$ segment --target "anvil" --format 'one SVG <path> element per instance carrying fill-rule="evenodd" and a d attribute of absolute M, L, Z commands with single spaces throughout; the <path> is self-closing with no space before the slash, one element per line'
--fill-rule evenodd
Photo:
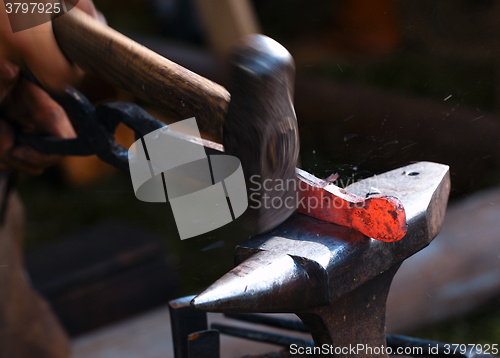
<path fill-rule="evenodd" d="M 316 345 L 328 344 L 337 347 L 360 344 L 376 347 L 386 346 L 385 323 L 386 300 L 392 278 L 403 261 L 429 244 L 440 231 L 444 217 L 450 189 L 449 167 L 445 165 L 426 162 L 420 162 L 360 181 L 347 187 L 346 192 L 367 198 L 374 192 L 398 198 L 405 208 L 408 228 L 405 236 L 397 242 L 383 242 L 374 240 L 352 229 L 325 222 L 297 213 L 271 232 L 253 237 L 236 247 L 235 254 L 236 267 L 191 301 L 191 306 L 205 311 L 250 313 L 263 312 L 295 312 L 309 328 Z"/>

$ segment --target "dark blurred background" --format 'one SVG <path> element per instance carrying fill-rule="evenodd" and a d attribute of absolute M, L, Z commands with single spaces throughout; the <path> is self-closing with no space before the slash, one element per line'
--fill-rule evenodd
<path fill-rule="evenodd" d="M 498 51 L 500 2 L 492 0 L 354 0 L 332 1 L 277 0 L 273 1 L 253 0 L 252 4 L 260 31 L 286 46 L 295 59 L 297 72 L 295 102 L 301 137 L 301 167 L 320 177 L 339 172 L 338 185 L 345 186 L 354 181 L 418 161 L 426 160 L 450 165 L 452 182 L 451 204 L 482 190 L 497 186 L 499 164 L 498 71 L 500 65 Z M 166 253 L 172 274 L 178 282 L 171 293 L 177 296 L 199 292 L 232 267 L 234 245 L 246 238 L 238 233 L 236 223 L 199 237 L 181 241 L 168 205 L 139 202 L 135 197 L 128 174 L 118 172 L 93 158 L 66 158 L 60 165 L 35 178 L 21 178 L 19 188 L 27 213 L 25 234 L 27 251 L 35 253 L 62 240 L 69 235 L 111 222 L 143 230 L 158 239 Z M 110 26 L 188 68 L 230 88 L 226 70 L 229 50 L 208 35 L 205 22 L 193 0 L 95 0 L 96 5 L 104 14 Z M 498 343 L 500 339 L 500 303 L 496 298 L 480 309 L 429 327 L 418 327 L 410 333 L 415 336 L 456 343 Z M 175 120 L 118 89 L 112 88 L 89 76 L 81 89 L 94 103 L 115 100 L 136 101 L 167 123 Z M 131 145 L 133 135 L 122 128 L 119 132 L 120 142 Z"/>

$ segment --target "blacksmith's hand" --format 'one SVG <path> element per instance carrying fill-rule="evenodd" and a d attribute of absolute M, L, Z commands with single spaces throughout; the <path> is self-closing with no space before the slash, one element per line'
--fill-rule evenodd
<path fill-rule="evenodd" d="M 14 169 L 33 175 L 41 174 L 44 169 L 57 163 L 61 158 L 60 156 L 43 154 L 27 146 L 15 145 L 15 128 L 25 133 L 30 133 L 55 136 L 63 138 L 72 138 L 76 136 L 75 132 L 64 110 L 42 89 L 20 76 L 20 70 L 24 68 L 28 69 L 44 87 L 56 93 L 64 91 L 65 87 L 69 85 L 77 85 L 83 75 L 83 71 L 74 65 L 70 64 L 59 49 L 52 30 L 52 23 L 48 22 L 16 33 L 12 31 L 4 2 L 0 0 L 0 170 Z M 80 0 L 77 5 L 80 9 L 97 18 L 102 17 L 96 10 L 91 0 Z"/>

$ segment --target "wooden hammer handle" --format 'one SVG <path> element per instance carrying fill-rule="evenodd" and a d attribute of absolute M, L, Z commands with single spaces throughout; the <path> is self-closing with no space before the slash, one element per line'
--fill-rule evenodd
<path fill-rule="evenodd" d="M 64 15 L 53 20 L 53 30 L 60 47 L 69 60 L 77 64 L 86 71 L 90 71 L 114 85 L 118 86 L 130 92 L 136 96 L 182 119 L 196 117 L 198 125 L 201 131 L 212 137 L 220 143 L 222 139 L 222 127 L 230 99 L 230 95 L 225 88 L 203 77 L 198 75 L 163 57 L 94 19 L 78 9 L 74 8 Z"/>

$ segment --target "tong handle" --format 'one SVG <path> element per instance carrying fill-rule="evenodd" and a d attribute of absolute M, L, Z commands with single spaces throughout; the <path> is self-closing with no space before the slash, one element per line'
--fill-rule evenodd
<path fill-rule="evenodd" d="M 63 16 L 58 17 L 53 20 L 53 31 L 61 49 L 68 59 L 85 70 L 92 72 L 110 83 L 126 90 L 145 101 L 154 105 L 174 115 L 180 119 L 195 117 L 202 132 L 210 136 L 217 141 L 222 142 L 222 127 L 230 99 L 230 95 L 225 88 L 157 54 L 120 33 L 101 23 L 77 8 L 74 8 Z"/>
<path fill-rule="evenodd" d="M 50 136 L 43 136 L 32 134 L 26 134 L 22 133 L 17 135 L 16 140 L 18 145 L 27 145 L 42 153 L 77 156 L 86 156 L 94 154 L 90 147 L 82 145 L 81 140 L 77 138 L 68 139 Z"/>

